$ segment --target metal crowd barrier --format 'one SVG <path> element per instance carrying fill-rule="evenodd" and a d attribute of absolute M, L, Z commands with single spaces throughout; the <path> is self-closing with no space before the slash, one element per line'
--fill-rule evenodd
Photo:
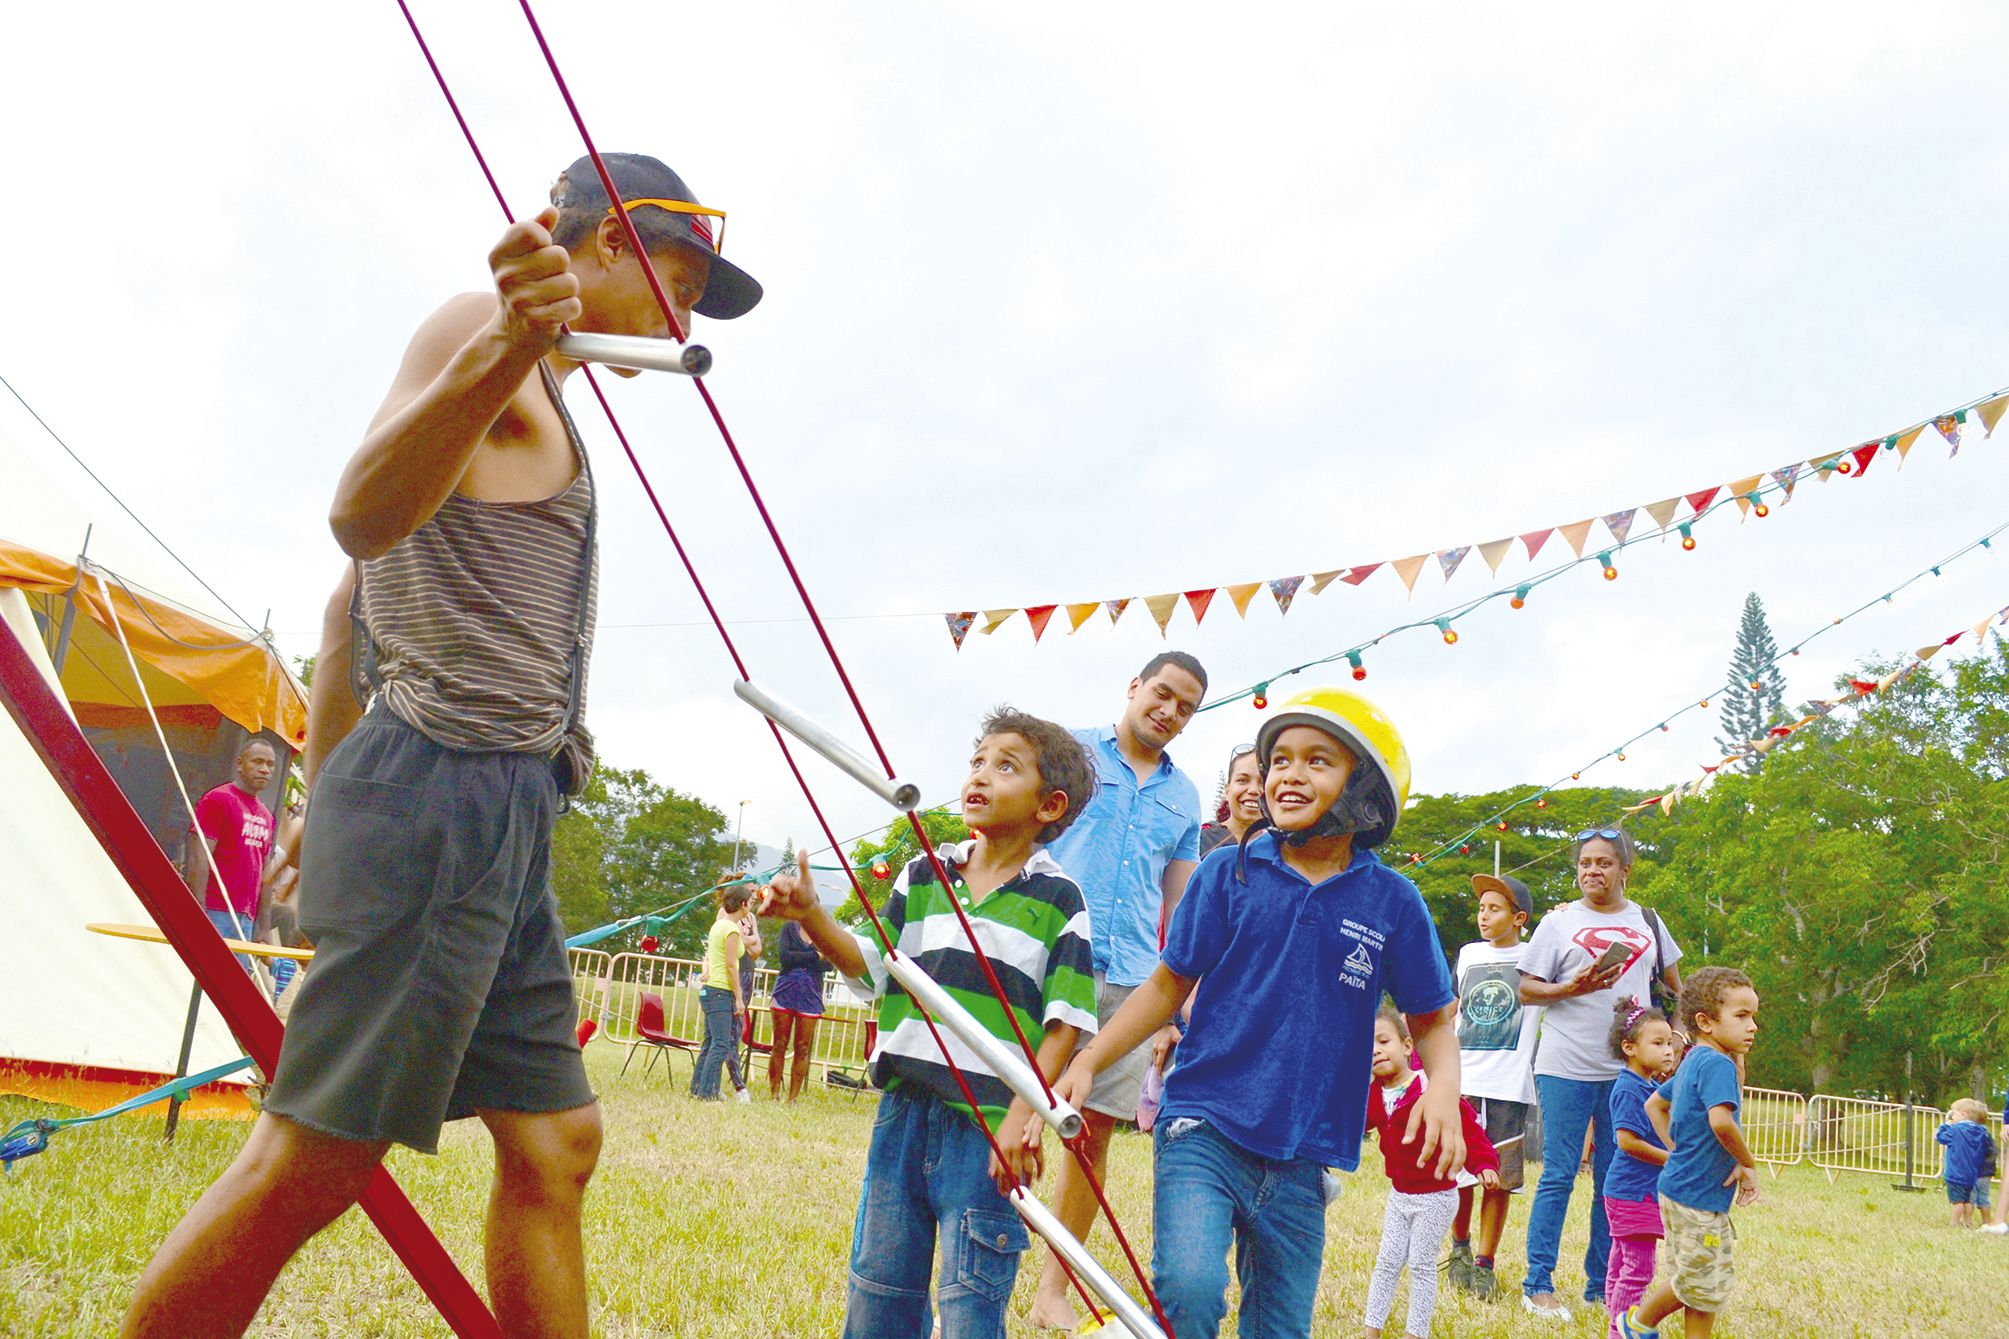
<path fill-rule="evenodd" d="M 1808 1100 L 1804 1095 L 1788 1091 L 1746 1087 L 1742 1091 L 1741 1116 L 1745 1141 L 1755 1160 L 1768 1167 L 1775 1178 L 1780 1167 L 1797 1164 L 1805 1158 Z"/>

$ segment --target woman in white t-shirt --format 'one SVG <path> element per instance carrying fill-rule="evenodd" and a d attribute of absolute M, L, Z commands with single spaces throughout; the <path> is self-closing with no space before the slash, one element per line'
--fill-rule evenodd
<path fill-rule="evenodd" d="M 1577 882 L 1581 897 L 1544 915 L 1520 961 L 1522 1003 L 1544 1007 L 1534 1072 L 1547 1155 L 1530 1213 L 1523 1304 L 1531 1313 L 1566 1319 L 1569 1310 L 1554 1293 L 1552 1278 L 1586 1130 L 1594 1131 L 1591 1238 L 1585 1257 L 1585 1301 L 1601 1305 L 1610 1241 L 1601 1192 L 1614 1147 L 1608 1096 L 1621 1067 L 1606 1044 L 1615 992 L 1649 1003 L 1653 976 L 1659 975 L 1678 992 L 1680 948 L 1657 918 L 1625 897 L 1634 857 L 1632 838 L 1614 826 L 1577 833 Z M 1598 964 L 1616 944 L 1625 952 L 1600 971 Z"/>

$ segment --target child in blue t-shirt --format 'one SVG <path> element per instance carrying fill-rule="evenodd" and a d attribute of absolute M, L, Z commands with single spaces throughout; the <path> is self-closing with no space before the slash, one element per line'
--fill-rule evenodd
<path fill-rule="evenodd" d="M 1235 1249 L 1241 1286 L 1240 1333 L 1276 1339 L 1309 1335 L 1325 1237 L 1324 1168 L 1356 1169 L 1365 1131 L 1376 1010 L 1385 989 L 1405 1014 L 1430 1084 L 1407 1114 L 1397 1143 L 1439 1180 L 1454 1175 L 1464 1162 L 1453 996 L 1446 959 L 1416 885 L 1383 865 L 1370 849 L 1389 838 L 1406 798 L 1411 768 L 1401 738 L 1378 708 L 1349 690 L 1322 687 L 1294 695 L 1267 719 L 1258 736 L 1265 817 L 1234 847 L 1224 844 L 1204 858 L 1172 916 L 1162 960 L 1054 1086 L 1070 1102 L 1086 1096 L 1098 1071 L 1140 1045 L 1170 1020 L 1198 983 L 1193 1022 L 1168 1081 L 1155 1129 L 1153 1270 L 1157 1295 L 1180 1339 L 1213 1339 L 1225 1314 L 1229 1248 Z"/>
<path fill-rule="evenodd" d="M 1950 1105 L 1948 1119 L 1936 1132 L 1936 1142 L 1948 1149 L 1944 1157 L 1943 1176 L 1954 1227 L 1983 1225 L 1989 1206 L 1988 1186 L 1993 1139 L 1986 1125 L 1986 1109 L 1977 1099 L 1961 1098 Z"/>
<path fill-rule="evenodd" d="M 1671 1026 L 1662 1011 L 1628 996 L 1616 1001 L 1609 1043 L 1612 1054 L 1627 1066 L 1614 1083 L 1609 1102 L 1614 1132 L 1614 1153 L 1602 1191 L 1611 1240 L 1606 1277 L 1606 1302 L 1611 1319 L 1607 1339 L 1622 1339 L 1621 1316 L 1643 1298 L 1655 1272 L 1657 1246 L 1665 1231 L 1657 1195 L 1660 1172 L 1668 1157 L 1666 1146 L 1654 1129 L 1644 1108 L 1647 1101 L 1675 1068 L 1675 1043 Z"/>
<path fill-rule="evenodd" d="M 1677 1071 L 1644 1103 L 1647 1115 L 1670 1152 L 1658 1186 L 1672 1268 L 1671 1278 L 1655 1285 L 1641 1304 L 1619 1315 L 1624 1339 L 1657 1339 L 1659 1322 L 1676 1311 L 1685 1309 L 1687 1339 L 1708 1335 L 1733 1283 L 1731 1204 L 1748 1205 L 1759 1197 L 1755 1165 L 1738 1124 L 1741 1088 L 1739 1061 L 1755 1041 L 1759 1000 L 1748 976 L 1734 968 L 1709 967 L 1700 970 L 1683 983 L 1678 1010 L 1693 1045 Z"/>

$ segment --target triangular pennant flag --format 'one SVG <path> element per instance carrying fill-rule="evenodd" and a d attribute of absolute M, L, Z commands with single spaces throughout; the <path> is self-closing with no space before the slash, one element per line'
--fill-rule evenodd
<path fill-rule="evenodd" d="M 1922 662 L 1928 660 L 1939 653 L 1942 648 L 1938 643 L 1930 646 L 1918 648 L 1915 654 L 1918 660 Z"/>
<path fill-rule="evenodd" d="M 1985 639 L 1986 632 L 1994 616 L 1990 615 L 1980 621 L 1971 629 L 1978 643 Z"/>
<path fill-rule="evenodd" d="M 1764 475 L 1754 475 L 1727 485 L 1741 512 L 1748 515 L 1751 504 L 1750 495 L 1761 485 Z"/>
<path fill-rule="evenodd" d="M 1087 619 L 1100 607 L 1099 602 L 1092 601 L 1068 604 L 1066 608 L 1070 622 L 1070 635 L 1078 631 Z"/>
<path fill-rule="evenodd" d="M 1803 467 L 1799 464 L 1793 464 L 1771 471 L 1771 477 L 1781 485 L 1783 494 L 1782 501 L 1790 501 L 1798 478 Z"/>
<path fill-rule="evenodd" d="M 1664 815 L 1670 815 L 1676 799 L 1675 793 L 1671 791 L 1661 797 L 1659 803 Z"/>
<path fill-rule="evenodd" d="M 1131 597 L 1105 601 L 1103 606 L 1107 609 L 1112 625 L 1118 621 L 1131 601 Z"/>
<path fill-rule="evenodd" d="M 1924 429 L 1922 424 L 1896 436 L 1894 440 L 1894 447 L 1900 459 L 1900 468 L 1912 447 Z"/>
<path fill-rule="evenodd" d="M 1480 544 L 1477 549 L 1492 573 L 1497 574 L 1498 569 L 1512 543 L 1511 538 Z"/>
<path fill-rule="evenodd" d="M 1239 615 L 1245 620 L 1249 604 L 1255 593 L 1262 588 L 1263 582 L 1251 582 L 1223 588 L 1229 595 Z"/>
<path fill-rule="evenodd" d="M 1637 509 L 1633 508 L 1607 515 L 1602 518 L 1604 523 L 1616 541 L 1622 545 L 1625 541 Z"/>
<path fill-rule="evenodd" d="M 1814 472 L 1819 481 L 1825 483 L 1838 472 L 1838 465 L 1842 453 L 1837 452 L 1829 455 L 1809 460 L 1807 464 L 1810 471 Z"/>
<path fill-rule="evenodd" d="M 975 615 L 974 610 L 965 612 L 944 614 L 944 616 L 956 648 L 958 652 L 974 621 Z"/>
<path fill-rule="evenodd" d="M 1449 581 L 1470 550 L 1470 545 L 1466 545 L 1440 551 L 1435 555 L 1443 571 L 1445 580 Z"/>
<path fill-rule="evenodd" d="M 1423 554 L 1399 560 L 1392 561 L 1390 565 L 1404 583 L 1408 591 L 1413 595 L 1414 585 L 1422 567 L 1431 555 Z"/>
<path fill-rule="evenodd" d="M 1944 415 L 1934 419 L 1933 426 L 1949 443 L 1952 448 L 1952 454 L 1957 455 L 1961 443 L 1960 432 L 1960 420 L 1952 415 Z"/>
<path fill-rule="evenodd" d="M 1685 495 L 1685 499 L 1693 509 L 1694 513 L 1698 516 L 1705 512 L 1721 490 L 1719 486 L 1698 492 Z"/>
<path fill-rule="evenodd" d="M 1032 627 L 1036 644 L 1040 639 L 1057 605 L 1048 605 L 1028 607 L 1025 612 Z"/>
<path fill-rule="evenodd" d="M 1589 519 L 1557 527 L 1558 531 L 1571 546 L 1576 555 L 1580 558 L 1593 521 Z"/>
<path fill-rule="evenodd" d="M 1308 594 L 1316 595 L 1320 593 L 1335 580 L 1342 576 L 1342 570 L 1335 569 L 1330 571 L 1315 573 L 1311 574 L 1311 583 Z M 1359 584 L 1356 580 L 1351 584 Z"/>
<path fill-rule="evenodd" d="M 979 631 L 985 635 L 992 635 L 999 626 L 1019 611 L 1015 609 L 985 610 L 983 615 L 985 622 Z"/>
<path fill-rule="evenodd" d="M 1370 564 L 1358 565 L 1346 570 L 1343 574 L 1315 574 L 1312 593 L 1317 594 L 1329 581 L 1332 576 L 1337 576 L 1347 584 L 1357 587 L 1383 564 L 1379 562 Z"/>
<path fill-rule="evenodd" d="M 1178 593 L 1171 593 L 1145 597 L 1147 608 L 1159 626 L 1163 637 L 1173 611 L 1179 598 Z"/>
<path fill-rule="evenodd" d="M 1881 691 L 1889 688 L 1907 673 L 1908 669 L 1900 669 L 1885 675 L 1877 681 L 1877 689 Z"/>
<path fill-rule="evenodd" d="M 1295 593 L 1304 579 L 1299 575 L 1269 581 L 1269 587 L 1281 614 L 1287 614 Z"/>
<path fill-rule="evenodd" d="M 1555 531 L 1551 528 L 1523 534 L 1520 537 L 1527 550 L 1529 560 L 1533 561 L 1547 540 Z"/>
<path fill-rule="evenodd" d="M 1984 437 L 1991 437 L 1995 428 L 2009 409 L 2009 393 L 1981 403 L 1976 410 L 1984 427 Z"/>
<path fill-rule="evenodd" d="M 1857 679 L 1850 679 L 1848 685 L 1858 696 L 1876 692 L 1879 686 L 1877 682 Z"/>
<path fill-rule="evenodd" d="M 1681 501 L 1680 497 L 1672 497 L 1662 501 L 1647 505 L 1645 509 L 1657 528 L 1665 531 L 1672 523 L 1674 515 Z"/>
<path fill-rule="evenodd" d="M 1855 473 L 1859 478 L 1865 474 L 1881 445 L 1880 441 L 1863 444 L 1848 453 L 1855 462 Z"/>
<path fill-rule="evenodd" d="M 1214 588 L 1186 591 L 1184 595 L 1194 615 L 1197 624 L 1201 621 L 1216 592 Z"/>

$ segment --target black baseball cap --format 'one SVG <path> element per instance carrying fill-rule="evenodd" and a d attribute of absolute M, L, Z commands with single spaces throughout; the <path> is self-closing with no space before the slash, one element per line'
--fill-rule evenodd
<path fill-rule="evenodd" d="M 1497 892 L 1507 897 L 1521 913 L 1532 916 L 1533 905 L 1530 891 L 1522 881 L 1511 877 L 1479 874 L 1472 876 L 1472 883 L 1475 893 L 1482 894 L 1488 891 Z"/>
<path fill-rule="evenodd" d="M 698 315 L 721 320 L 735 319 L 751 310 L 763 296 L 762 286 L 742 269 L 719 254 L 724 212 L 705 209 L 674 170 L 652 156 L 626 153 L 604 153 L 600 157 L 624 202 L 643 201 L 630 211 L 645 241 L 652 247 L 664 241 L 680 242 L 703 251 L 710 259 L 710 275 L 705 291 L 693 309 Z M 552 191 L 552 203 L 563 209 L 579 209 L 590 213 L 613 208 L 590 155 L 572 163 Z M 722 225 L 715 230 L 713 217 Z"/>

